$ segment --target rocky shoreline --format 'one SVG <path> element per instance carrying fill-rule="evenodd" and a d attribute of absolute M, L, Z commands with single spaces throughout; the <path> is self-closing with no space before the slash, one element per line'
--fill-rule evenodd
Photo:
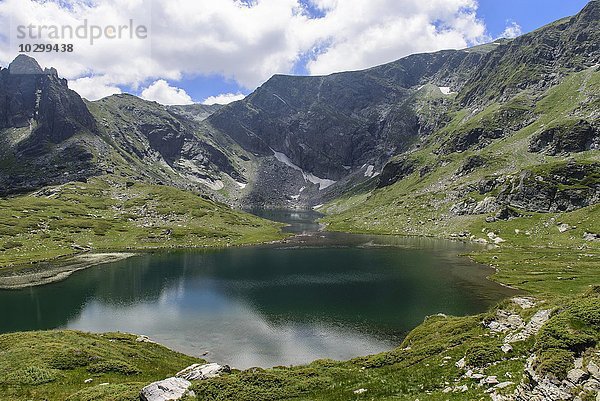
<path fill-rule="evenodd" d="M 60 262 L 44 263 L 33 267 L 25 268 L 15 271 L 11 271 L 9 274 L 0 276 L 0 290 L 15 290 L 58 282 L 66 279 L 75 272 L 99 265 L 120 261 L 138 255 L 134 253 L 89 253 L 81 254 L 71 257 Z"/>

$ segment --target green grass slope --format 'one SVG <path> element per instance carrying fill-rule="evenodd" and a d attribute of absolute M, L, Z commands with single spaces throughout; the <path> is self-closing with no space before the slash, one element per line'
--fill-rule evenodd
<path fill-rule="evenodd" d="M 203 361 L 174 352 L 156 344 L 136 341 L 136 336 L 121 333 L 89 334 L 72 331 L 50 331 L 46 332 L 14 333 L 0 335 L 0 399 L 5 400 L 93 401 L 130 401 L 139 400 L 139 392 L 145 383 L 163 379 L 176 373 L 182 368 Z M 93 380 L 89 383 L 84 382 L 89 379 Z M 39 352 L 42 345 L 44 352 Z"/>
<path fill-rule="evenodd" d="M 86 183 L 71 183 L 63 186 L 47 188 L 31 195 L 0 199 L 0 275 L 10 274 L 28 264 L 69 256 L 84 252 L 123 251 L 202 247 L 220 247 L 265 242 L 281 239 L 280 225 L 242 212 L 235 211 L 224 205 L 211 201 L 192 193 L 166 186 L 156 186 L 130 182 L 110 176 L 93 179 Z"/>

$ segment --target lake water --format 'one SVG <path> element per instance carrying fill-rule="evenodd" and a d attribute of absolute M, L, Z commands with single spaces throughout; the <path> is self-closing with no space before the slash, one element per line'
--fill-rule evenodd
<path fill-rule="evenodd" d="M 287 230 L 300 235 L 281 244 L 207 251 L 166 252 L 147 254 L 75 273 L 67 281 L 18 291 L 0 291 L 0 332 L 64 328 L 96 332 L 121 331 L 148 335 L 151 339 L 181 352 L 206 358 L 238 368 L 298 364 L 321 358 L 344 359 L 389 350 L 398 345 L 407 332 L 422 322 L 425 316 L 438 313 L 464 315 L 480 312 L 514 292 L 485 279 L 492 271 L 458 255 L 472 249 L 468 245 L 440 240 L 316 232 L 315 215 L 309 212 L 264 212 L 264 217 L 293 224 Z"/>

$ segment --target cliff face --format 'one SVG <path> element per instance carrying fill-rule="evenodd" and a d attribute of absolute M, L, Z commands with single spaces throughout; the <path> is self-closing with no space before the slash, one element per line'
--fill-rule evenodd
<path fill-rule="evenodd" d="M 97 167 L 92 161 L 98 140 L 95 120 L 78 94 L 68 88 L 67 81 L 59 78 L 55 69 L 42 70 L 34 59 L 20 54 L 7 69 L 0 70 L 0 138 L 2 145 L 0 152 L 0 193 L 9 193 L 31 190 L 45 185 L 83 179 L 96 173 Z"/>

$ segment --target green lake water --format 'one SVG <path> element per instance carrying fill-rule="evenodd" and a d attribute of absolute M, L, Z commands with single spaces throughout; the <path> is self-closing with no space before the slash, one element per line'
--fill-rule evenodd
<path fill-rule="evenodd" d="M 154 340 L 176 350 L 208 359 L 238 368 L 298 364 L 321 358 L 344 359 L 388 350 L 398 345 L 407 332 L 422 322 L 427 315 L 439 313 L 463 315 L 481 312 L 514 292 L 486 279 L 492 269 L 480 266 L 459 255 L 472 249 L 469 245 L 441 240 L 327 233 L 319 232 L 312 212 L 262 212 L 265 217 L 293 224 L 287 230 L 300 235 L 281 244 L 206 251 L 165 252 L 143 255 L 77 272 L 64 282 L 17 291 L 0 291 L 0 332 L 64 328 L 96 332 L 121 331 L 148 335 Z"/>

